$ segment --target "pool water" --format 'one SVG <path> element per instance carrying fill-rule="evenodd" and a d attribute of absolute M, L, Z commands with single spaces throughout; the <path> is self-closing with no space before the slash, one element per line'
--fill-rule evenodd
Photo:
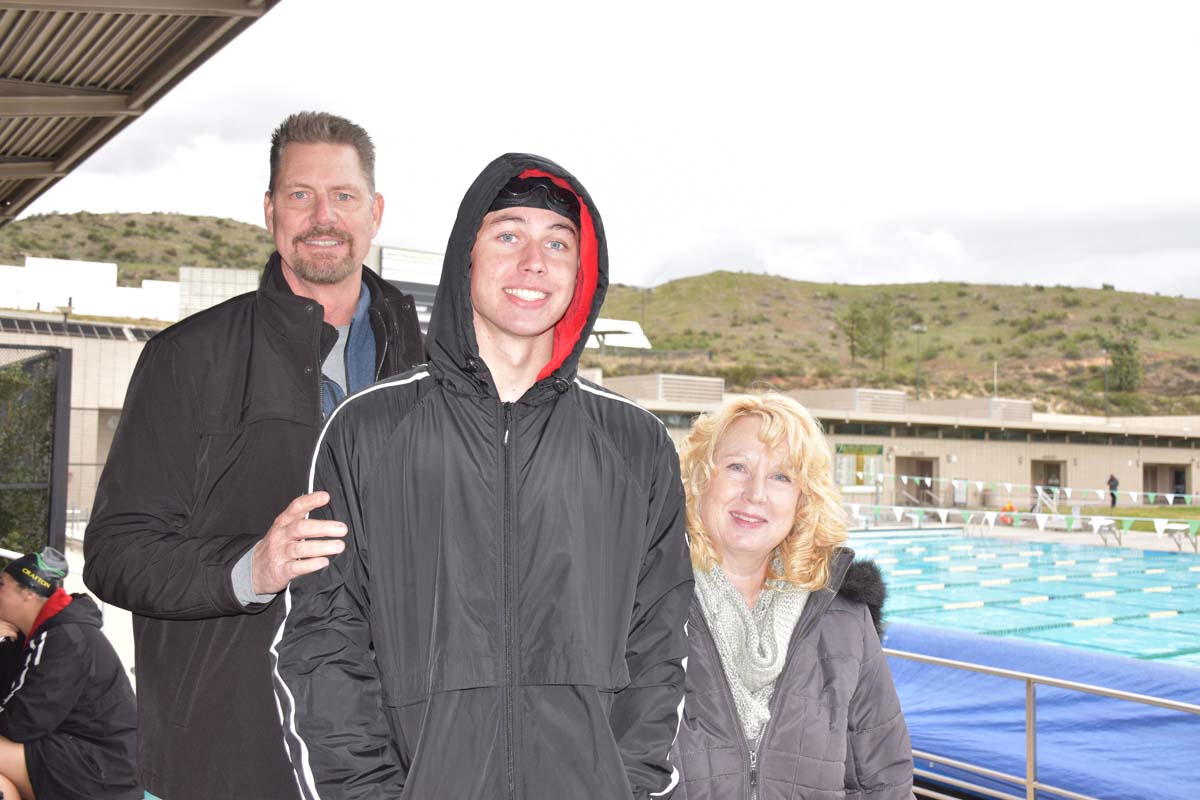
<path fill-rule="evenodd" d="M 1084 545 L 1016 541 L 963 535 L 959 528 L 909 531 L 854 531 L 850 543 L 860 558 L 873 559 L 880 567 L 889 586 L 884 618 L 990 635 L 1010 637 L 1200 668 L 1200 555 Z"/>

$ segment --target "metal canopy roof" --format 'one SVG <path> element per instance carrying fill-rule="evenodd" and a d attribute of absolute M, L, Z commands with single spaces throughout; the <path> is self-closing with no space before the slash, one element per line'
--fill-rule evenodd
<path fill-rule="evenodd" d="M 49 188 L 147 110 L 191 72 L 275 5 L 278 0 L 54 0 L 0 0 L 0 227 L 9 222 Z"/>

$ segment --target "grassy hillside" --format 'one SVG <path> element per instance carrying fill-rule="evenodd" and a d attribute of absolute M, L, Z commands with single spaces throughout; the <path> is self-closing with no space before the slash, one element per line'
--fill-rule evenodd
<path fill-rule="evenodd" d="M 1034 399 L 1043 411 L 1104 413 L 1104 366 L 1112 360 L 1101 351 L 1108 338 L 1124 336 L 1136 343 L 1143 378 L 1137 391 L 1109 391 L 1109 406 L 1113 414 L 1200 413 L 1200 300 L 1061 286 L 1000 286 L 958 283 L 862 286 L 802 282 L 758 274 L 717 272 L 674 281 L 647 290 L 621 285 L 611 286 L 603 313 L 609 317 L 640 320 L 656 349 L 651 353 L 588 355 L 586 363 L 601 365 L 610 374 L 662 371 L 720 375 L 736 390 L 762 381 L 782 388 L 872 386 L 915 391 L 919 369 L 921 397 L 991 396 L 994 362 L 1001 396 Z M 224 219 L 168 214 L 79 214 L 34 216 L 0 228 L 0 263 L 19 264 L 29 255 L 118 262 L 121 283 L 134 286 L 143 278 L 176 279 L 179 266 L 247 267 L 261 265 L 272 250 L 271 240 L 261 227 Z M 838 323 L 854 305 L 870 308 L 890 302 L 895 333 L 886 358 L 851 357 L 849 343 Z"/>
<path fill-rule="evenodd" d="M 271 239 L 262 227 L 220 218 L 157 213 L 147 214 L 95 214 L 82 212 L 74 214 L 52 214 L 32 216 L 0 228 L 0 263 L 23 265 L 25 255 L 118 263 L 118 284 L 136 286 L 144 279 L 177 280 L 179 266 L 248 268 L 261 266 L 274 248 Z"/>
<path fill-rule="evenodd" d="M 763 275 L 719 272 L 670 282 L 649 290 L 615 284 L 610 290 L 603 313 L 608 317 L 643 320 L 645 331 L 658 350 L 677 354 L 605 356 L 603 366 L 608 373 L 632 373 L 650 369 L 720 375 L 735 389 L 763 381 L 784 388 L 869 386 L 915 390 L 919 364 L 921 397 L 991 396 L 994 361 L 1000 396 L 1035 399 L 1042 410 L 1081 413 L 1104 413 L 1104 338 L 1125 335 L 1136 343 L 1144 377 L 1138 391 L 1109 391 L 1112 414 L 1200 413 L 1200 301 L 1101 289 L 944 283 L 868 286 L 810 283 Z M 893 346 L 885 358 L 851 360 L 849 343 L 837 323 L 855 301 L 867 307 L 891 301 L 895 326 Z"/>

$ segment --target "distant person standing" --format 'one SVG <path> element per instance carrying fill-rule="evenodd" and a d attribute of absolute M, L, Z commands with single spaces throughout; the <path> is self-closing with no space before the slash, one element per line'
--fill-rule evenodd
<path fill-rule="evenodd" d="M 1110 476 L 1107 483 L 1110 493 L 1110 508 L 1115 508 L 1117 502 L 1119 482 L 1115 475 L 1110 473 Z"/>
<path fill-rule="evenodd" d="M 329 501 L 325 492 L 304 493 L 310 458 L 323 419 L 346 395 L 408 368 L 423 357 L 414 301 L 362 265 L 382 219 L 384 198 L 374 190 L 375 147 L 365 130 L 344 118 L 316 111 L 290 115 L 273 134 L 263 214 L 276 246 L 257 289 L 184 319 L 149 340 L 131 379 L 121 419 L 99 486 L 85 541 L 85 581 L 101 599 L 134 612 L 139 713 L 139 774 L 146 789 L 161 800 L 291 800 L 299 794 L 285 750 L 270 678 L 267 649 L 283 611 L 275 596 L 294 577 L 326 567 L 329 557 L 343 550 L 344 523 L 306 519 L 307 513 Z"/>
<path fill-rule="evenodd" d="M 133 688 L 109 640 L 101 633 L 101 612 L 87 594 L 67 594 L 62 587 L 68 565 L 61 552 L 49 547 L 13 560 L 0 573 L 0 797 L 11 800 L 140 800 L 144 796 L 135 779 L 136 737 L 136 710 Z"/>

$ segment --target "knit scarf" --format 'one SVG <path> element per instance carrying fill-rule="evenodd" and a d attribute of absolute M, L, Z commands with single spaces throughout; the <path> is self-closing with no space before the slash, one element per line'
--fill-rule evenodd
<path fill-rule="evenodd" d="M 770 716 L 769 706 L 778 677 L 784 668 L 790 639 L 810 593 L 781 581 L 769 581 L 764 587 L 753 609 L 748 608 L 743 597 L 717 565 L 710 572 L 696 571 L 695 576 L 696 592 L 720 657 L 746 739 L 751 749 L 756 749 L 758 740 Z"/>

